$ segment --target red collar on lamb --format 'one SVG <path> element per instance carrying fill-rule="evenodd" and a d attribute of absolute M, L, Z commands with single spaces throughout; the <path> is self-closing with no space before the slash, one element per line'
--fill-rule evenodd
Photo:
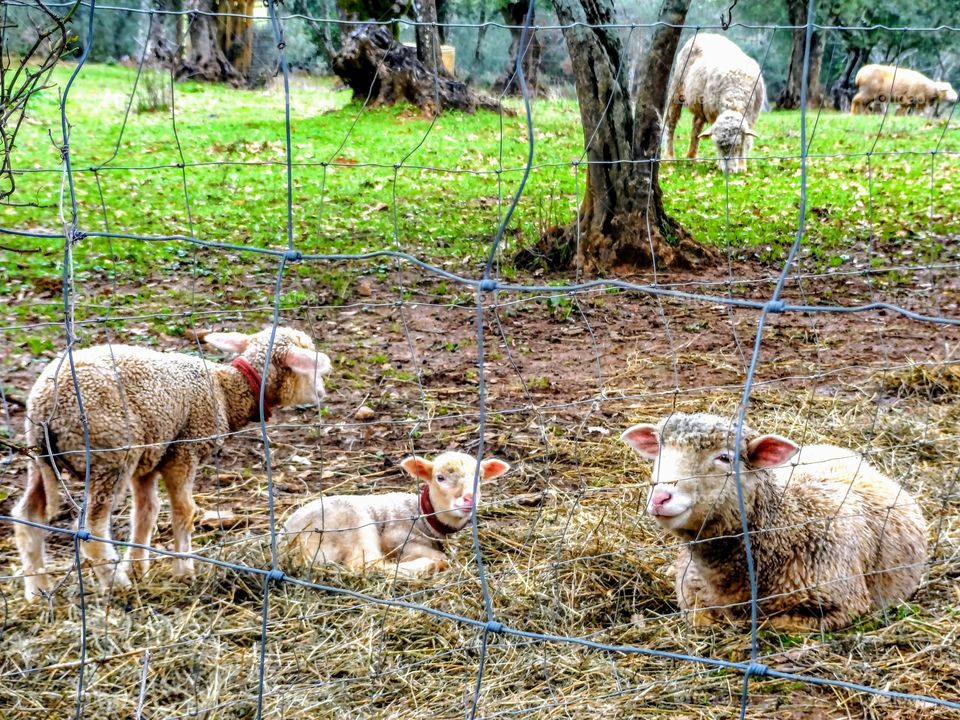
<path fill-rule="evenodd" d="M 422 515 L 432 530 L 440 536 L 443 537 L 457 532 L 465 526 L 457 527 L 450 526 L 441 521 L 437 516 L 429 497 L 429 485 L 425 483 L 420 494 L 420 510 Z"/>
<path fill-rule="evenodd" d="M 251 414 L 250 421 L 253 422 L 260 420 L 260 396 L 262 379 L 260 374 L 244 357 L 236 357 L 231 361 L 231 366 L 238 370 L 248 383 L 253 394 L 254 400 L 254 408 Z M 271 417 L 274 406 L 270 401 L 270 397 L 265 389 L 264 398 L 263 417 L 265 421 L 269 421 Z"/>

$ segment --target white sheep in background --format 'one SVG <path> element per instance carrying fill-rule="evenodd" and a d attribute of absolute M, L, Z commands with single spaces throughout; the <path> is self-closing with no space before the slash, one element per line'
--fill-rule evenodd
<path fill-rule="evenodd" d="M 683 107 L 689 108 L 693 116 L 692 132 L 687 158 L 696 158 L 700 138 L 711 137 L 718 149 L 718 165 L 725 172 L 747 171 L 747 159 L 756 133 L 754 129 L 766 97 L 766 90 L 759 66 L 734 43 L 721 35 L 701 32 L 686 42 L 677 56 L 668 96 L 666 119 L 666 160 L 674 160 L 674 135 Z M 704 123 L 713 123 L 709 130 L 703 131 Z"/>
<path fill-rule="evenodd" d="M 479 500 L 479 485 L 475 496 L 473 490 L 477 464 L 472 456 L 458 452 L 444 452 L 431 461 L 418 457 L 408 457 L 400 463 L 405 471 L 424 482 L 422 493 L 390 493 L 375 495 L 344 495 L 319 498 L 296 510 L 285 522 L 284 531 L 305 564 L 320 563 L 338 564 L 354 570 L 376 569 L 411 577 L 441 571 L 447 567 L 446 557 L 442 551 L 444 538 L 468 526 L 473 507 Z M 491 457 L 480 462 L 479 477 L 481 481 L 499 477 L 511 469 L 507 463 Z"/>
<path fill-rule="evenodd" d="M 858 91 L 851 101 L 851 114 L 861 113 L 876 101 L 898 103 L 897 115 L 905 115 L 912 107 L 918 114 L 927 107 L 957 101 L 958 95 L 948 82 L 934 81 L 918 71 L 896 66 L 870 64 L 862 67 L 858 72 L 855 79 Z"/>
<path fill-rule="evenodd" d="M 735 424 L 715 415 L 673 413 L 657 425 L 643 424 L 630 427 L 621 438 L 644 457 L 654 459 L 653 482 L 646 511 L 685 544 L 675 563 L 677 600 L 695 624 L 750 617 L 750 591 L 733 463 L 736 453 L 740 456 L 741 478 L 755 568 L 760 613 L 776 628 L 789 631 L 841 627 L 863 614 L 909 598 L 918 587 L 927 555 L 926 525 L 918 504 L 909 493 L 854 452 L 833 446 L 805 447 L 798 465 L 785 465 L 800 449 L 791 440 L 775 435 L 760 435 L 744 426 L 741 448 L 734 447 Z"/>
<path fill-rule="evenodd" d="M 174 551 L 189 554 L 195 505 L 191 494 L 196 470 L 222 443 L 222 436 L 260 419 L 260 375 L 271 333 L 270 329 L 254 334 L 210 332 L 203 341 L 223 351 L 240 354 L 231 364 L 220 365 L 198 357 L 123 345 L 106 345 L 77 350 L 72 355 L 89 430 L 90 456 L 89 495 L 84 528 L 94 536 L 111 538 L 111 511 L 128 487 L 132 489 L 131 542 L 149 545 L 159 509 L 157 486 L 162 477 L 171 502 Z M 58 481 L 52 464 L 81 481 L 85 474 L 84 436 L 69 363 L 64 353 L 46 366 L 28 396 L 26 433 L 29 445 L 44 448 L 42 456 L 29 463 L 26 491 L 13 511 L 16 518 L 47 524 L 59 505 Z M 285 327 L 278 327 L 265 386 L 265 418 L 275 408 L 306 403 L 319 403 L 325 392 L 320 376 L 330 372 L 330 361 L 303 332 Z M 45 569 L 44 530 L 15 522 L 14 528 L 29 600 L 51 587 Z M 130 585 L 127 571 L 117 563 L 117 553 L 112 544 L 91 541 L 81 543 L 82 554 L 94 562 L 95 573 L 102 587 Z M 129 548 L 127 558 L 141 572 L 148 568 L 148 552 L 139 548 Z M 193 576 L 192 559 L 176 559 L 174 574 Z"/>

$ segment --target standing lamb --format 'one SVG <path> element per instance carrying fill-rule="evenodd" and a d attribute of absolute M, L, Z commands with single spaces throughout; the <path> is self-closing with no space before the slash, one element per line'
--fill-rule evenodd
<path fill-rule="evenodd" d="M 790 631 L 841 627 L 858 616 L 906 599 L 917 589 L 927 556 L 926 524 L 912 495 L 852 451 L 830 445 L 803 448 L 798 465 L 784 465 L 800 450 L 791 440 L 775 435 L 760 435 L 744 426 L 742 446 L 735 448 L 735 424 L 714 415 L 674 413 L 656 425 L 639 424 L 623 432 L 622 439 L 644 457 L 654 459 L 652 488 L 646 509 L 660 525 L 685 542 L 675 564 L 678 603 L 696 625 L 750 616 L 750 591 L 733 463 L 739 452 L 742 484 L 753 556 L 760 612 L 777 628 Z"/>
<path fill-rule="evenodd" d="M 196 470 L 222 443 L 222 436 L 260 419 L 260 369 L 264 367 L 271 329 L 250 335 L 234 332 L 207 332 L 203 341 L 221 350 L 239 355 L 227 366 L 179 353 L 166 353 L 125 345 L 103 345 L 73 352 L 77 380 L 89 430 L 90 454 L 89 495 L 84 529 L 94 536 L 111 538 L 111 511 L 128 487 L 132 489 L 131 542 L 149 546 L 159 509 L 157 486 L 161 477 L 171 500 L 173 547 L 179 553 L 191 553 L 191 534 L 195 505 L 191 493 Z M 66 471 L 79 480 L 85 476 L 84 436 L 68 358 L 64 353 L 45 367 L 28 396 L 26 431 L 29 444 L 43 448 L 42 456 L 29 464 L 26 491 L 14 510 L 15 518 L 46 524 L 57 510 L 59 499 L 57 471 Z M 329 373 L 330 361 L 303 332 L 280 326 L 276 331 L 265 387 L 263 414 L 267 420 L 274 408 L 306 403 L 319 403 L 325 392 L 320 376 Z M 14 528 L 29 600 L 50 587 L 44 548 L 44 530 L 16 522 Z M 84 556 L 94 562 L 95 574 L 103 587 L 130 585 L 112 544 L 91 541 L 80 544 Z M 129 548 L 126 559 L 140 572 L 148 568 L 148 552 L 140 548 Z M 193 576 L 193 560 L 175 559 L 174 574 Z"/>
<path fill-rule="evenodd" d="M 898 104 L 897 115 L 903 115 L 913 108 L 918 114 L 927 107 L 949 102 L 956 102 L 959 96 L 949 83 L 934 81 L 917 71 L 897 66 L 870 64 L 862 67 L 858 72 L 855 79 L 858 91 L 851 101 L 851 114 L 863 113 L 874 101 L 887 102 L 894 102 Z"/>
<path fill-rule="evenodd" d="M 425 482 L 420 493 L 392 493 L 364 496 L 343 495 L 319 498 L 298 509 L 285 523 L 285 531 L 305 563 L 330 563 L 342 565 L 353 570 L 378 569 L 411 577 L 441 571 L 447 567 L 446 557 L 442 551 L 444 538 L 467 526 L 481 490 L 473 491 L 477 465 L 473 456 L 458 452 L 444 452 L 431 461 L 418 457 L 408 457 L 400 463 L 405 471 Z M 481 461 L 479 468 L 479 480 L 489 480 L 505 474 L 511 467 L 499 459 L 492 458 Z"/>
<path fill-rule="evenodd" d="M 746 171 L 748 158 L 755 135 L 754 128 L 767 95 L 759 65 L 735 44 L 719 34 L 698 34 L 686 42 L 678 55 L 669 91 L 666 119 L 667 142 L 665 159 L 674 160 L 674 135 L 683 107 L 687 107 L 693 115 L 692 133 L 687 158 L 696 158 L 700 138 L 711 137 L 717 146 L 719 168 L 725 172 Z M 713 123 L 709 130 L 703 131 L 704 123 Z"/>

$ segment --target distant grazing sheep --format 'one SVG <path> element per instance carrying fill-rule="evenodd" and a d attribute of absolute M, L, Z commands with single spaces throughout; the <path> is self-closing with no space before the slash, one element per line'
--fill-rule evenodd
<path fill-rule="evenodd" d="M 647 510 L 660 525 L 685 542 L 675 565 L 678 602 L 696 625 L 749 617 L 750 592 L 733 464 L 736 453 L 740 456 L 741 477 L 755 568 L 760 613 L 776 628 L 791 631 L 841 627 L 857 616 L 909 598 L 918 587 L 927 555 L 926 524 L 912 495 L 852 451 L 826 444 L 802 449 L 797 465 L 785 465 L 800 449 L 791 440 L 775 435 L 760 435 L 744 426 L 742 446 L 735 448 L 735 424 L 714 415 L 674 413 L 656 425 L 642 424 L 626 429 L 621 438 L 644 457 L 654 459 L 653 480 Z"/>
<path fill-rule="evenodd" d="M 305 563 L 333 563 L 355 570 L 375 569 L 407 576 L 416 576 L 440 571 L 448 567 L 443 550 L 443 539 L 469 525 L 472 509 L 479 499 L 479 486 L 474 496 L 473 488 L 477 465 L 473 456 L 458 452 L 445 452 L 431 461 L 418 457 L 408 457 L 400 464 L 409 474 L 424 481 L 422 493 L 390 493 L 374 495 L 344 495 L 319 498 L 296 510 L 284 524 L 291 543 Z M 479 480 L 491 480 L 510 470 L 508 463 L 492 458 L 481 461 L 479 469 Z"/>
<path fill-rule="evenodd" d="M 895 66 L 871 64 L 862 67 L 858 72 L 855 79 L 858 91 L 851 101 L 851 114 L 858 114 L 866 110 L 874 101 L 887 102 L 894 102 L 898 104 L 897 115 L 905 115 L 911 108 L 920 113 L 928 106 L 957 101 L 958 95 L 949 83 L 934 81 L 917 71 Z"/>
<path fill-rule="evenodd" d="M 701 33 L 686 42 L 677 57 L 669 91 L 666 119 L 667 144 L 665 158 L 674 159 L 674 135 L 683 107 L 689 108 L 693 116 L 692 132 L 687 158 L 696 158 L 700 137 L 711 137 L 718 149 L 718 165 L 725 172 L 747 171 L 747 159 L 756 133 L 754 129 L 766 96 L 766 89 L 758 64 L 735 44 L 719 34 Z M 703 131 L 704 123 L 714 123 L 709 130 Z"/>
<path fill-rule="evenodd" d="M 125 345 L 103 345 L 75 351 L 73 357 L 89 432 L 91 452 L 89 490 L 85 527 L 93 536 L 111 538 L 111 510 L 128 487 L 133 490 L 131 542 L 149 545 L 159 509 L 157 486 L 162 477 L 171 502 L 174 551 L 189 554 L 195 505 L 191 494 L 196 470 L 222 443 L 222 436 L 260 419 L 260 377 L 271 333 L 270 329 L 250 335 L 234 332 L 210 332 L 203 341 L 223 351 L 240 354 L 229 365 L 179 353 L 166 353 Z M 59 501 L 58 479 L 53 465 L 82 481 L 85 474 L 84 435 L 68 359 L 64 353 L 45 367 L 28 396 L 26 431 L 29 444 L 43 448 L 42 456 L 29 464 L 26 491 L 13 511 L 17 518 L 46 524 L 56 511 Z M 325 394 L 321 376 L 330 372 L 330 361 L 303 332 L 281 326 L 276 331 L 266 382 L 264 416 L 268 419 L 273 408 L 319 402 Z M 14 528 L 29 600 L 51 585 L 45 570 L 44 530 L 16 523 Z M 91 541 L 80 544 L 84 556 L 94 562 L 95 573 L 102 586 L 128 586 L 130 581 L 112 544 Z M 148 551 L 130 547 L 126 558 L 141 572 L 148 568 Z M 192 559 L 176 559 L 174 574 L 193 576 Z"/>

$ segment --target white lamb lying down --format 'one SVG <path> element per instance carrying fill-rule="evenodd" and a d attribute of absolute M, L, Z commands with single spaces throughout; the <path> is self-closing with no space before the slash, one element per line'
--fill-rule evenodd
<path fill-rule="evenodd" d="M 675 564 L 678 603 L 696 625 L 749 617 L 751 596 L 733 463 L 740 455 L 741 478 L 755 570 L 759 609 L 774 627 L 788 631 L 836 628 L 850 623 L 857 616 L 909 599 L 918 587 L 927 557 L 926 524 L 915 498 L 852 450 L 826 445 L 805 446 L 795 463 L 788 463 L 801 449 L 786 437 L 760 434 L 744 426 L 741 445 L 735 446 L 736 427 L 728 420 L 714 415 L 673 413 L 656 425 L 638 424 L 623 432 L 622 439 L 643 456 L 654 460 L 653 479 L 647 510 L 661 526 L 684 542 Z"/>
<path fill-rule="evenodd" d="M 421 493 L 391 493 L 375 495 L 344 495 L 319 498 L 296 510 L 285 523 L 291 549 L 296 546 L 304 563 L 333 563 L 355 570 L 375 569 L 412 577 L 442 571 L 448 567 L 443 549 L 444 538 L 469 525 L 472 511 L 479 498 L 479 483 L 475 495 L 473 489 L 477 466 L 475 457 L 459 452 L 444 452 L 432 461 L 414 456 L 402 460 L 401 467 L 413 476 L 425 481 Z M 479 477 L 481 481 L 499 477 L 511 469 L 508 464 L 492 457 L 480 462 Z"/>

